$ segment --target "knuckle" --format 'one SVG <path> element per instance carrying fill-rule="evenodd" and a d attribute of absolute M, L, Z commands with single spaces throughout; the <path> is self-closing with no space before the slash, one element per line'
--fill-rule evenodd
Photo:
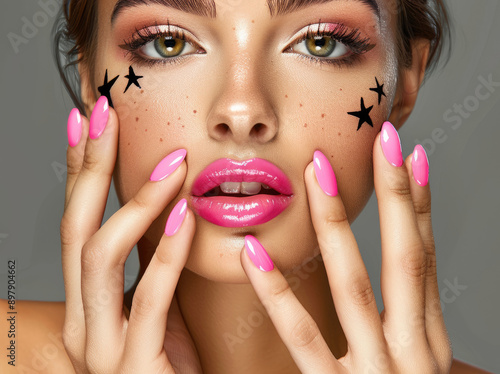
<path fill-rule="evenodd" d="M 60 227 L 60 238 L 62 246 L 70 246 L 76 243 L 78 239 L 78 235 L 76 234 L 76 230 L 74 222 L 65 212 L 61 220 Z"/>
<path fill-rule="evenodd" d="M 133 206 L 134 210 L 141 211 L 141 212 L 149 210 L 148 209 L 150 204 L 148 202 L 145 198 L 139 195 L 134 195 L 131 199 L 130 201 L 132 206 Z"/>
<path fill-rule="evenodd" d="M 319 329 L 316 323 L 309 314 L 305 314 L 293 328 L 290 333 L 290 341 L 293 346 L 302 350 L 314 350 L 320 342 L 321 336 Z"/>
<path fill-rule="evenodd" d="M 85 243 L 82 249 L 81 260 L 82 275 L 84 274 L 91 275 L 95 274 L 101 271 L 105 262 L 107 252 L 103 246 L 98 244 L 94 244 L 94 243 L 90 241 Z"/>
<path fill-rule="evenodd" d="M 100 158 L 95 155 L 91 152 L 85 152 L 83 159 L 82 168 L 89 171 L 99 171 L 100 163 Z"/>
<path fill-rule="evenodd" d="M 426 271 L 427 277 L 431 279 L 435 279 L 437 284 L 437 261 L 435 253 L 428 253 L 426 256 L 427 267 Z"/>
<path fill-rule="evenodd" d="M 406 185 L 397 184 L 399 185 L 391 186 L 389 188 L 390 195 L 398 202 L 401 202 L 405 203 L 411 201 L 412 201 L 412 197 L 410 187 Z"/>
<path fill-rule="evenodd" d="M 419 247 L 415 250 L 411 249 L 406 252 L 401 258 L 401 265 L 403 270 L 405 274 L 409 279 L 418 283 L 423 282 L 425 278 L 424 278 L 427 272 L 427 256 L 423 250 Z"/>
<path fill-rule="evenodd" d="M 275 303 L 280 303 L 281 301 L 292 293 L 292 291 L 289 284 L 286 280 L 283 280 L 283 281 L 276 284 L 271 287 L 269 295 L 271 300 Z"/>
<path fill-rule="evenodd" d="M 348 289 L 350 297 L 355 305 L 362 306 L 367 306 L 375 302 L 375 298 L 371 283 L 368 274 L 363 274 L 356 279 L 350 283 L 350 288 Z"/>
<path fill-rule="evenodd" d="M 151 316 L 153 309 L 154 311 L 155 302 L 148 293 L 143 291 L 139 284 L 133 297 L 132 305 L 130 315 L 130 320 L 134 319 L 141 320 L 150 316 Z"/>
<path fill-rule="evenodd" d="M 324 221 L 327 226 L 337 226 L 341 225 L 348 224 L 348 218 L 346 212 L 342 209 L 343 210 L 332 211 L 331 210 L 325 218 Z"/>
<path fill-rule="evenodd" d="M 419 215 L 419 219 L 427 221 L 430 222 L 431 220 L 431 200 L 429 199 L 424 199 L 420 200 L 415 200 L 414 203 L 414 209 L 416 214 Z"/>

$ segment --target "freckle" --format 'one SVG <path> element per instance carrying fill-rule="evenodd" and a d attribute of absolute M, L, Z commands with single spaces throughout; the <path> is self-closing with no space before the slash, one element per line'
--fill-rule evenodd
<path fill-rule="evenodd" d="M 182 119 L 180 118 L 182 117 L 178 117 L 178 120 Z"/>
<path fill-rule="evenodd" d="M 136 117 L 136 122 L 140 121 L 139 120 L 139 117 Z"/>
<path fill-rule="evenodd" d="M 131 143 L 129 141 L 128 143 L 129 147 Z"/>
<path fill-rule="evenodd" d="M 343 167 L 341 167 L 340 170 L 343 170 Z"/>
<path fill-rule="evenodd" d="M 183 128 L 186 126 L 182 125 L 182 129 Z"/>
<path fill-rule="evenodd" d="M 341 134 L 342 133 L 338 132 L 338 136 L 341 136 Z"/>
<path fill-rule="evenodd" d="M 197 110 L 193 110 L 193 113 L 197 113 Z"/>
<path fill-rule="evenodd" d="M 149 130 L 145 129 L 145 133 L 146 132 Z"/>
<path fill-rule="evenodd" d="M 189 96 L 186 96 L 186 98 L 189 98 Z"/>
<path fill-rule="evenodd" d="M 170 122 L 167 122 L 167 125 L 170 125 Z"/>
<path fill-rule="evenodd" d="M 307 123 L 306 124 L 305 122 L 304 127 L 307 127 Z"/>
<path fill-rule="evenodd" d="M 232 30 L 235 30 L 235 27 L 233 27 Z"/>
<path fill-rule="evenodd" d="M 342 87 L 341 89 L 340 87 L 340 91 L 343 91 Z"/>
<path fill-rule="evenodd" d="M 136 104 L 136 101 L 134 101 L 134 104 Z"/>
<path fill-rule="evenodd" d="M 301 103 L 299 103 L 300 107 L 302 107 L 304 105 Z"/>
<path fill-rule="evenodd" d="M 253 20 L 250 22 L 255 23 L 255 21 Z"/>
<path fill-rule="evenodd" d="M 322 130 L 324 130 L 324 127 L 322 127 Z"/>
<path fill-rule="evenodd" d="M 147 112 L 148 110 L 146 107 L 145 111 Z"/>
<path fill-rule="evenodd" d="M 288 98 L 288 95 L 285 95 L 285 98 Z"/>
<path fill-rule="evenodd" d="M 322 118 L 326 117 L 325 116 L 324 112 L 322 115 Z"/>
<path fill-rule="evenodd" d="M 144 92 L 143 88 L 140 92 L 142 95 Z"/>
<path fill-rule="evenodd" d="M 160 142 L 163 142 L 163 140 L 164 139 L 160 138 Z"/>

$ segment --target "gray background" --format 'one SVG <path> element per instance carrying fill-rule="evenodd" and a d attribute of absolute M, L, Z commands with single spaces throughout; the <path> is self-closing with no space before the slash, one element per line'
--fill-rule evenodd
<path fill-rule="evenodd" d="M 500 260 L 500 200 L 498 196 L 500 181 L 497 146 L 500 138 L 500 89 L 495 87 L 489 98 L 474 99 L 480 77 L 487 79 L 490 74 L 495 82 L 500 82 L 500 2 L 496 0 L 454 0 L 450 6 L 455 23 L 455 43 L 451 61 L 445 69 L 432 76 L 421 91 L 416 109 L 401 131 L 404 157 L 410 153 L 416 143 L 423 142 L 428 152 L 433 205 L 432 217 L 438 254 L 438 274 L 445 319 L 453 345 L 455 357 L 489 370 L 500 373 L 500 353 L 498 313 L 499 308 Z M 0 200 L 0 297 L 6 298 L 7 258 L 17 258 L 17 299 L 64 301 L 64 289 L 60 259 L 59 225 L 63 210 L 65 181 L 66 121 L 73 104 L 64 91 L 51 57 L 50 48 L 50 31 L 54 17 L 47 15 L 44 21 L 38 1 L 3 1 L 0 26 L 1 121 L 0 152 L 1 189 Z M 374 193 L 368 205 L 353 227 L 375 289 L 379 293 L 380 260 L 380 237 L 376 199 Z M 10 32 L 22 35 L 23 17 L 32 20 L 36 15 L 40 26 L 16 54 L 7 36 Z M 131 285 L 138 269 L 137 254 L 133 250 L 126 267 L 126 287 Z M 456 121 L 447 122 L 444 118 L 445 112 L 465 103 L 461 126 L 453 128 Z M 106 213 L 105 220 L 120 207 L 112 189 Z M 452 287 L 454 281 L 462 286 L 458 291 Z"/>

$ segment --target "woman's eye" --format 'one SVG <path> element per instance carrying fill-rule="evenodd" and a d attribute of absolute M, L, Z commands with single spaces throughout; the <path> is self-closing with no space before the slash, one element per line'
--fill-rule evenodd
<path fill-rule="evenodd" d="M 327 58 L 325 57 L 335 58 L 339 58 L 344 56 L 350 52 L 350 49 L 345 45 L 337 41 L 331 36 L 315 36 L 313 37 L 309 37 L 295 44 L 294 43 L 296 49 L 291 48 L 292 50 L 306 54 L 311 54 L 316 57 L 320 57 Z"/>
<path fill-rule="evenodd" d="M 165 59 L 178 57 L 183 51 L 190 52 L 189 50 L 191 47 L 192 51 L 197 51 L 192 44 L 186 40 L 170 36 L 158 36 L 157 38 L 146 44 L 140 48 L 140 52 L 145 55 L 151 58 L 156 59 Z"/>

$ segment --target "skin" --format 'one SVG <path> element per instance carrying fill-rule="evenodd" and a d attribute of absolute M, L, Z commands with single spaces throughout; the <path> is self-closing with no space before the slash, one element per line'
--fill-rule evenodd
<path fill-rule="evenodd" d="M 90 220 L 79 232 L 88 235 L 78 243 L 86 243 L 82 250 L 81 280 L 84 316 L 78 304 L 78 291 L 67 299 L 66 332 L 70 321 L 87 327 L 87 342 L 68 343 L 73 362 L 82 367 L 117 367 L 125 361 L 108 351 L 130 325 L 127 341 L 136 342 L 125 345 L 127 367 L 149 355 L 132 347 L 153 345 L 147 329 L 165 331 L 164 322 L 151 325 L 146 315 L 168 311 L 176 278 L 167 274 L 144 275 L 146 268 L 174 268 L 180 275 L 168 320 L 178 320 L 177 305 L 193 341 L 181 353 L 198 356 L 205 373 L 235 372 L 247 367 L 248 372 L 297 372 L 304 359 L 290 347 L 290 325 L 276 326 L 285 317 L 298 323 L 306 308 L 320 330 L 306 329 L 305 340 L 312 331 L 320 331 L 326 342 L 319 346 L 309 344 L 304 351 L 317 366 L 348 354 L 343 363 L 347 365 L 355 349 L 348 350 L 345 336 L 336 313 L 332 298 L 333 288 L 320 253 L 318 228 L 313 225 L 328 213 L 321 208 L 314 218 L 312 200 L 322 191 L 312 185 L 312 153 L 319 149 L 330 159 L 337 178 L 340 198 L 315 202 L 330 207 L 333 215 L 345 210 L 346 222 L 351 223 L 362 210 L 374 190 L 374 158 L 380 125 L 388 118 L 399 128 L 412 110 L 424 71 L 428 48 L 427 42 L 416 42 L 413 67 L 399 72 L 394 47 L 395 21 L 390 2 L 380 1 L 380 20 L 369 7 L 358 1 L 342 1 L 308 7 L 293 13 L 271 19 L 264 1 L 240 3 L 214 20 L 155 5 L 124 10 L 111 26 L 110 19 L 115 0 L 100 0 L 99 5 L 97 58 L 92 73 L 81 66 L 83 97 L 88 108 L 94 107 L 107 68 L 109 79 L 128 71 L 130 56 L 117 46 L 133 36 L 136 28 L 170 22 L 195 35 L 206 54 L 187 57 L 178 65 L 152 66 L 133 64 L 143 90 L 133 86 L 124 94 L 126 80 L 120 79 L 111 91 L 114 105 L 105 131 L 99 140 L 75 147 L 75 169 L 96 170 L 102 175 L 86 182 L 68 182 L 68 195 L 83 196 L 71 199 L 61 226 L 73 227 L 80 210 L 77 203 L 90 193 L 98 218 L 108 193 L 103 189 L 113 172 L 116 191 L 124 208 L 95 234 L 101 219 Z M 281 168 L 291 180 L 296 198 L 283 214 L 264 224 L 240 229 L 215 226 L 189 211 L 175 240 L 162 234 L 169 212 L 182 197 L 190 201 L 190 189 L 197 175 L 211 162 L 222 157 L 241 159 L 259 157 L 270 160 Z M 298 40 L 298 30 L 317 23 L 320 13 L 323 23 L 341 22 L 351 28 L 356 28 L 376 46 L 350 66 L 318 65 L 281 52 Z M 133 245 L 138 242 L 141 281 L 123 298 L 109 289 L 115 297 L 97 319 L 91 313 L 92 305 L 99 305 L 98 289 L 114 282 L 119 285 L 123 263 Z M 253 272 L 242 252 L 244 235 L 257 236 L 279 270 L 270 273 L 269 284 L 261 284 L 264 276 Z M 425 355 L 421 343 L 409 364 L 437 365 L 444 372 L 452 361 L 442 317 L 437 318 L 439 357 Z M 188 151 L 185 163 L 165 182 L 144 185 L 155 165 L 169 153 L 182 147 Z M 294 297 L 289 291 L 283 299 L 288 306 L 275 314 L 262 310 L 262 299 L 274 300 L 277 287 L 284 286 L 280 271 L 296 284 Z M 264 317 L 249 337 L 238 335 L 240 320 L 258 311 L 258 304 Z M 360 109 L 360 97 L 364 97 L 366 106 L 375 105 L 370 114 L 375 127 L 365 124 L 356 132 L 358 119 L 346 113 Z M 348 259 L 352 267 L 339 281 L 340 290 L 353 287 L 352 268 L 364 269 L 360 257 Z M 362 347 L 387 354 L 386 346 L 381 343 L 371 346 L 357 342 L 360 358 L 351 370 L 368 358 Z M 368 89 L 375 86 L 375 76 L 384 86 L 387 95 L 378 106 L 377 95 Z M 77 289 L 79 273 L 67 271 L 65 281 Z M 382 340 L 380 320 L 374 304 L 378 326 L 371 314 L 372 328 Z M 165 258 L 155 262 L 154 251 L 164 241 Z M 385 163 L 386 171 L 403 180 L 407 168 L 396 171 Z M 331 229 L 348 238 L 348 223 Z M 164 355 L 152 357 L 153 365 L 168 365 Z M 131 310 L 130 323 L 120 310 L 123 303 Z M 305 262 L 311 266 L 304 276 L 296 274 Z M 152 300 L 161 300 L 162 306 L 151 307 Z M 334 269 L 346 258 L 329 264 Z M 404 326 L 400 312 L 396 320 Z M 416 226 L 414 213 L 409 222 Z"/>
<path fill-rule="evenodd" d="M 110 78 L 127 73 L 131 62 L 118 45 L 140 27 L 155 22 L 177 24 L 196 35 L 207 54 L 185 59 L 180 65 L 149 67 L 133 64 L 144 91 L 133 86 L 123 95 L 126 81 L 121 77 L 111 91 L 114 105 L 103 133 L 97 140 L 88 138 L 89 122 L 84 116 L 82 139 L 76 147 L 68 147 L 68 173 L 65 208 L 61 229 L 66 305 L 62 339 L 69 359 L 77 372 L 118 372 L 125 367 L 132 372 L 173 372 L 233 373 L 360 372 L 375 362 L 380 372 L 449 372 L 452 355 L 441 312 L 432 307 L 439 304 L 430 216 L 430 186 L 421 187 L 413 180 L 409 155 L 401 168 L 390 165 L 381 151 L 379 129 L 387 118 L 399 129 L 412 111 L 425 68 L 429 43 L 415 40 L 413 66 L 402 71 L 397 69 L 393 37 L 395 30 L 391 1 L 379 1 L 381 20 L 362 2 L 340 1 L 307 8 L 271 21 L 264 1 L 241 2 L 214 21 L 157 5 L 130 9 L 120 15 L 112 29 L 109 19 L 116 0 L 99 0 L 99 38 L 95 72 L 80 66 L 84 102 L 89 109 L 94 107 L 107 68 Z M 278 217 L 262 225 L 243 228 L 224 228 L 206 222 L 189 209 L 180 230 L 170 238 L 163 234 L 168 214 L 179 200 L 186 197 L 189 206 L 191 185 L 200 171 L 221 156 L 239 159 L 262 157 L 278 165 L 291 180 L 295 195 L 294 202 Z M 357 28 L 377 46 L 353 66 L 317 66 L 281 52 L 296 39 L 297 26 L 317 22 L 319 13 L 323 22 L 342 22 Z M 349 226 L 362 210 L 375 188 L 381 216 L 384 312 L 379 316 L 360 254 Z M 326 196 L 317 183 L 311 161 L 314 150 L 321 150 L 331 162 L 338 182 L 339 196 Z M 243 238 L 249 233 L 260 239 L 276 268 L 266 274 L 255 268 L 244 251 Z M 174 173 L 160 183 L 147 181 L 157 162 L 179 147 L 187 150 L 187 158 Z M 138 282 L 123 296 L 123 264 L 137 242 L 141 267 Z M 122 208 L 100 227 L 112 175 Z M 346 113 L 359 110 L 360 96 L 372 109 L 373 128 L 365 124 L 356 132 L 358 120 Z M 261 316 L 251 335 L 242 338 L 240 323 L 259 312 Z M 388 93 L 378 106 L 376 94 L 368 90 L 375 85 L 375 75 Z"/>

